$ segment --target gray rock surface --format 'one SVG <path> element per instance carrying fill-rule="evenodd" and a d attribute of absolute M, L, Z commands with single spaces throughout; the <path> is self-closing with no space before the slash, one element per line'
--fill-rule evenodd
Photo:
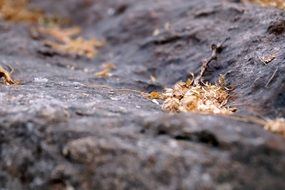
<path fill-rule="evenodd" d="M 205 115 L 191 113 L 171 114 L 163 112 L 158 105 L 143 97 L 140 92 L 148 92 L 152 90 L 160 90 L 177 82 L 186 79 L 190 72 L 198 74 L 202 59 L 210 55 L 210 44 L 224 42 L 225 47 L 218 57 L 217 61 L 211 63 L 205 77 L 207 81 L 215 81 L 219 74 L 226 74 L 227 82 L 235 86 L 234 97 L 228 104 L 238 107 L 238 114 L 268 117 L 285 117 L 285 68 L 284 64 L 285 46 L 285 12 L 272 8 L 261 8 L 256 6 L 217 0 L 143 0 L 103 0 L 89 1 L 51 0 L 47 1 L 33 0 L 33 4 L 45 10 L 69 17 L 83 28 L 85 36 L 98 36 L 106 39 L 107 44 L 93 61 L 75 57 L 58 55 L 48 52 L 39 41 L 32 39 L 29 33 L 30 24 L 0 22 L 0 64 L 11 65 L 16 70 L 13 76 L 21 81 L 21 85 L 13 86 L 0 85 L 0 189 L 15 190 L 33 189 L 72 190 L 110 189 L 173 190 L 248 190 L 285 189 L 285 138 L 266 131 L 260 126 L 231 119 L 225 116 Z M 101 79 L 94 77 L 103 62 L 111 62 L 117 66 L 111 77 Z M 260 61 L 259 56 L 276 54 L 276 58 L 266 65 Z M 151 74 L 157 78 L 156 83 L 150 80 Z M 157 28 L 161 32 L 157 35 L 152 35 Z M 270 77 L 276 70 L 276 74 L 269 84 Z"/>

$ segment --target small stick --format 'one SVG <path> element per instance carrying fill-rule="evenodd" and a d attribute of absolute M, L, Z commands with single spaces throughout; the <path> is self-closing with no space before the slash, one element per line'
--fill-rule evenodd
<path fill-rule="evenodd" d="M 202 65 L 201 68 L 200 73 L 196 78 L 194 82 L 195 85 L 200 84 L 198 83 L 202 82 L 202 78 L 204 75 L 208 67 L 208 66 L 212 61 L 217 59 L 217 55 L 221 52 L 222 48 L 222 43 L 218 43 L 220 44 L 214 44 L 211 46 L 212 52 L 211 56 L 209 58 L 202 61 Z"/>
<path fill-rule="evenodd" d="M 92 84 L 90 85 L 86 85 L 87 87 L 96 88 L 104 88 L 112 91 L 116 91 L 119 92 L 117 91 L 125 92 L 123 91 L 128 92 L 133 92 L 139 94 L 145 94 L 144 92 L 137 90 L 125 88 L 117 88 L 107 85 L 96 84 Z"/>
<path fill-rule="evenodd" d="M 272 81 L 276 75 L 277 72 L 279 68 L 277 67 L 271 76 L 266 84 L 265 88 L 266 87 L 267 88 Z"/>

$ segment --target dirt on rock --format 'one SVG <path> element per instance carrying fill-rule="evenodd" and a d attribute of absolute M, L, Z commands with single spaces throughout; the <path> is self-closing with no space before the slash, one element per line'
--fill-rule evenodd
<path fill-rule="evenodd" d="M 50 1 L 32 0 L 31 4 L 50 13 L 69 18 L 76 25 L 80 26 L 85 37 L 97 37 L 106 41 L 106 45 L 100 49 L 94 60 L 51 52 L 38 40 L 31 37 L 31 24 L 0 21 L 0 64 L 14 67 L 13 78 L 22 81 L 20 85 L 0 85 L 0 190 L 44 189 L 51 190 L 92 190 L 126 189 L 157 190 L 252 190 L 285 189 L 285 138 L 267 131 L 257 124 L 240 121 L 224 116 L 193 113 L 166 113 L 154 102 L 144 97 L 141 92 L 159 91 L 189 77 L 190 73 L 199 74 L 202 60 L 210 56 L 212 44 L 223 43 L 223 50 L 218 55 L 217 60 L 210 63 L 203 80 L 212 82 L 216 81 L 220 74 L 225 74 L 227 83 L 235 87 L 232 97 L 228 104 L 237 108 L 237 114 L 272 118 L 285 117 L 285 12 L 277 9 L 242 3 L 238 1 L 220 0 L 143 0 L 88 0 L 80 1 L 72 0 Z M 104 63 L 112 63 L 115 67 L 109 77 L 97 78 L 96 74 Z M 267 63 L 265 57 L 275 56 Z"/>

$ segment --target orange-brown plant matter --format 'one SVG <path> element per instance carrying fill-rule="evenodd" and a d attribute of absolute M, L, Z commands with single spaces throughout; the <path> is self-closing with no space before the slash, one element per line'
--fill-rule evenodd
<path fill-rule="evenodd" d="M 259 4 L 259 5 L 264 6 L 271 6 L 281 9 L 285 9 L 285 1 L 283 0 L 244 0 L 246 3 L 246 1 Z"/>
<path fill-rule="evenodd" d="M 14 21 L 24 21 L 37 22 L 42 16 L 43 18 L 43 12 L 39 10 L 29 8 L 28 5 L 28 1 L 26 0 L 0 0 L 0 17 L 5 20 Z"/>
<path fill-rule="evenodd" d="M 111 70 L 115 69 L 116 66 L 114 64 L 110 63 L 105 63 L 101 65 L 101 70 L 95 73 L 95 76 L 98 77 L 107 77 L 111 75 L 111 73 L 110 75 Z"/>
<path fill-rule="evenodd" d="M 88 39 L 78 36 L 81 31 L 80 27 L 62 28 L 55 26 L 53 27 L 38 27 L 35 31 L 41 34 L 43 34 L 53 38 L 55 40 L 47 40 L 43 43 L 47 46 L 51 48 L 57 52 L 61 54 L 65 54 L 72 55 L 87 57 L 87 58 L 91 59 L 95 57 L 97 53 L 97 48 L 103 47 L 104 43 L 104 42 L 95 38 Z"/>
<path fill-rule="evenodd" d="M 6 70 L 1 66 L 0 67 L 0 78 L 3 78 L 4 84 L 9 85 L 18 84 L 19 82 L 12 79 L 11 74 L 11 72 L 9 72 Z"/>
<path fill-rule="evenodd" d="M 146 96 L 152 99 L 160 99 L 164 101 L 161 107 L 164 110 L 172 112 L 198 112 L 203 113 L 226 114 L 231 114 L 236 110 L 227 106 L 226 105 L 230 96 L 229 94 L 230 90 L 225 85 L 224 75 L 221 75 L 219 79 L 215 84 L 211 84 L 207 82 L 200 84 L 199 83 L 195 84 L 192 79 L 189 79 L 185 82 L 180 81 L 175 84 L 173 88 L 166 88 L 164 93 L 152 92 Z"/>
<path fill-rule="evenodd" d="M 264 127 L 264 129 L 265 129 L 274 133 L 282 135 L 284 138 L 285 136 L 285 118 L 277 118 L 273 119 L 265 118 L 260 118 L 252 116 L 238 116 L 232 115 L 234 116 L 230 116 L 231 118 L 246 122 L 250 122 L 258 124 Z"/>

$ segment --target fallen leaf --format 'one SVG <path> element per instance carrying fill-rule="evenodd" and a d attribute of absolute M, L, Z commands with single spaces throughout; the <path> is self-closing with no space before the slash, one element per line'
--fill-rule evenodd
<path fill-rule="evenodd" d="M 0 78 L 3 78 L 4 84 L 8 85 L 19 84 L 19 81 L 17 81 L 13 80 L 11 76 L 11 72 L 9 72 L 6 70 L 1 66 L 0 67 Z"/>
<path fill-rule="evenodd" d="M 80 27 L 63 28 L 57 27 L 59 26 L 56 26 L 52 27 L 39 27 L 35 29 L 35 32 L 42 34 L 51 36 L 52 37 L 61 42 L 65 42 L 66 43 L 72 40 L 72 37 L 77 36 L 81 31 Z"/>
<path fill-rule="evenodd" d="M 5 20 L 14 21 L 23 21 L 36 22 L 44 15 L 42 11 L 40 10 L 32 9 L 28 8 L 28 4 L 27 0 L 0 0 L 0 17 Z"/>
<path fill-rule="evenodd" d="M 270 6 L 275 7 L 281 9 L 285 9 L 285 4 L 284 0 L 242 0 L 245 2 L 249 2 L 258 4 L 262 6 Z"/>
<path fill-rule="evenodd" d="M 146 95 L 147 98 L 154 99 L 161 99 L 162 94 L 156 91 L 153 91 L 147 94 Z"/>
<path fill-rule="evenodd" d="M 96 56 L 97 52 L 96 47 L 101 47 L 105 44 L 103 42 L 96 39 L 97 38 L 89 39 L 85 39 L 81 37 L 77 37 L 76 39 L 71 39 L 63 43 L 59 43 L 50 41 L 45 41 L 44 44 L 49 47 L 53 49 L 59 53 L 64 54 L 74 55 L 78 56 L 82 56 L 92 59 Z"/>
<path fill-rule="evenodd" d="M 263 126 L 264 128 L 265 129 L 271 132 L 282 135 L 284 138 L 285 136 L 285 118 L 277 118 L 273 119 L 265 118 L 261 118 L 253 116 L 238 116 L 232 115 L 231 118 L 236 119 L 240 121 L 249 122 L 257 124 Z"/>
<path fill-rule="evenodd" d="M 53 40 L 46 40 L 45 39 L 44 44 L 54 50 L 58 53 L 85 57 L 92 59 L 96 56 L 97 52 L 97 48 L 99 48 L 103 46 L 105 42 L 101 40 L 95 39 L 97 38 L 86 39 L 80 36 L 79 35 L 81 31 L 80 27 L 63 28 L 56 26 L 53 27 L 39 27 L 31 31 L 33 36 L 34 34 L 36 38 L 38 32 L 42 35 L 47 35 L 44 37 L 51 37 L 55 39 Z"/>
<path fill-rule="evenodd" d="M 106 77 L 110 76 L 110 71 L 116 68 L 114 64 L 110 63 L 105 63 L 101 65 L 101 70 L 95 73 L 95 76 L 98 77 Z"/>
<path fill-rule="evenodd" d="M 274 60 L 276 57 L 276 55 L 274 54 L 269 54 L 271 55 L 267 55 L 259 57 L 260 60 L 265 64 L 267 64 Z"/>
<path fill-rule="evenodd" d="M 279 134 L 285 137 L 285 119 L 283 118 L 277 118 L 275 119 L 266 119 L 264 124 L 264 128 L 267 130 L 272 132 L 275 133 Z"/>

